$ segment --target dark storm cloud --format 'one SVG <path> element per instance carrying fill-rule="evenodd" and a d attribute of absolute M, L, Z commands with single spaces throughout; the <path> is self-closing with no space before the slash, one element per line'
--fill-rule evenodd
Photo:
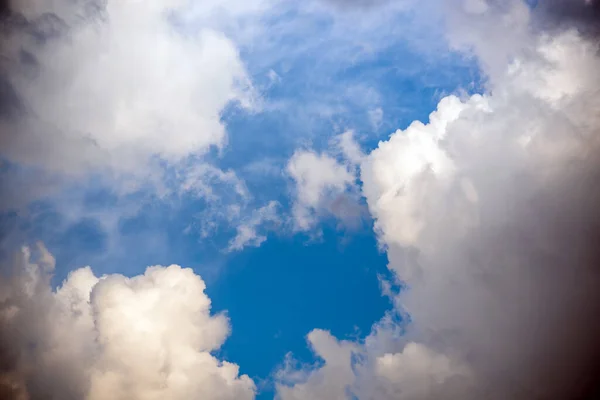
<path fill-rule="evenodd" d="M 575 27 L 585 34 L 597 36 L 600 34 L 600 1 L 596 0 L 544 0 L 537 3 L 533 13 L 533 22 L 543 29 L 562 29 Z"/>

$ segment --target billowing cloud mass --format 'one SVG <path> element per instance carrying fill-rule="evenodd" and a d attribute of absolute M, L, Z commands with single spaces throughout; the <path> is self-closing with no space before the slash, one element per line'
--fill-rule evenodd
<path fill-rule="evenodd" d="M 326 346 L 315 346 L 313 335 L 308 338 L 324 367 L 284 370 L 284 377 L 278 391 L 280 399 L 474 399 L 586 399 L 600 380 L 600 321 L 600 254 L 597 249 L 600 238 L 600 188 L 600 144 L 597 137 L 600 126 L 600 62 L 598 42 L 571 24 L 557 30 L 538 30 L 530 24 L 529 11 L 519 2 L 470 1 L 450 16 L 450 26 L 460 20 L 459 32 L 453 31 L 450 39 L 467 47 L 482 60 L 490 79 L 487 94 L 461 98 L 453 95 L 442 99 L 427 123 L 416 122 L 382 142 L 361 164 L 361 184 L 381 242 L 387 249 L 389 266 L 403 287 L 394 298 L 395 313 L 404 319 L 400 324 L 389 315 L 374 327 L 372 335 L 349 351 L 346 343 L 331 339 Z M 336 391 L 324 393 L 324 382 Z"/>
<path fill-rule="evenodd" d="M 211 353 L 220 347 L 229 333 L 228 319 L 223 315 L 210 315 L 210 299 L 204 293 L 204 281 L 190 270 L 174 265 L 149 267 L 143 275 L 129 278 L 119 275 L 96 277 L 89 266 L 73 271 L 57 290 L 51 290 L 50 280 L 54 267 L 54 259 L 40 244 L 37 249 L 24 248 L 15 259 L 10 269 L 2 269 L 10 275 L 0 282 L 0 354 L 2 362 L 0 370 L 0 396 L 4 399 L 80 399 L 97 400 L 120 399 L 198 399 L 239 400 L 254 398 L 255 387 L 251 379 L 239 373 L 238 366 L 215 358 Z"/>
<path fill-rule="evenodd" d="M 204 154 L 211 146 L 222 147 L 227 137 L 219 116 L 223 107 L 231 101 L 237 101 L 246 106 L 252 102 L 251 84 L 234 43 L 217 30 L 207 27 L 188 32 L 175 23 L 178 12 L 185 12 L 186 1 L 168 0 L 145 2 L 134 1 L 54 0 L 9 1 L 12 12 L 5 20 L 1 40 L 2 61 L 0 67 L 8 95 L 3 95 L 0 144 L 4 158 L 22 165 L 41 167 L 46 171 L 73 174 L 102 170 L 139 174 L 146 173 L 149 162 L 154 158 L 176 163 L 191 154 Z M 209 16 L 219 4 L 210 2 L 193 12 Z"/>

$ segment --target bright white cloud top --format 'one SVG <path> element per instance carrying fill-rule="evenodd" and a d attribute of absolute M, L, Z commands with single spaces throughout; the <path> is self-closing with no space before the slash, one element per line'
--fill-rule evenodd
<path fill-rule="evenodd" d="M 427 1 L 444 12 L 449 46 L 477 58 L 488 81 L 482 94 L 444 96 L 426 122 L 415 121 L 380 141 L 372 151 L 363 150 L 352 131 L 330 137 L 327 149 L 296 149 L 282 167 L 293 186 L 287 211 L 274 199 L 247 213 L 241 212 L 252 196 L 234 170 L 223 171 L 201 158 L 212 148 L 223 149 L 228 139 L 221 113 L 232 101 L 251 108 L 256 93 L 235 41 L 259 41 L 264 33 L 258 14 L 281 13 L 280 2 L 239 2 L 188 4 L 182 1 L 108 1 L 104 9 L 92 1 L 10 2 L 27 20 L 14 20 L 2 42 L 3 68 L 24 115 L 2 119 L 2 153 L 9 161 L 67 175 L 104 171 L 143 178 L 156 158 L 178 172 L 179 189 L 211 199 L 213 179 L 230 185 L 239 203 L 223 205 L 200 222 L 210 226 L 217 211 L 236 228 L 225 250 L 235 252 L 267 242 L 263 229 L 310 233 L 331 215 L 343 222 L 351 211 L 360 215 L 363 197 L 399 292 L 383 286 L 394 305 L 364 340 L 344 340 L 318 328 L 307 334 L 308 344 L 322 364 L 299 367 L 290 356 L 273 376 L 277 400 L 479 400 L 581 399 L 598 375 L 592 369 L 600 358 L 600 255 L 597 248 L 600 238 L 600 139 L 600 41 L 587 13 L 596 13 L 596 3 L 551 0 L 536 14 L 521 0 Z M 177 399 L 252 400 L 258 392 L 253 380 L 239 372 L 239 367 L 215 355 L 231 331 L 226 315 L 213 313 L 203 280 L 190 269 L 155 266 L 135 278 L 119 275 L 95 276 L 89 267 L 74 270 L 56 290 L 50 284 L 56 261 L 41 244 L 34 259 L 28 246 L 3 268 L 0 283 L 0 396 L 17 399 Z M 310 13 L 365 12 L 372 7 L 399 7 L 382 2 L 307 2 Z M 189 20 L 217 22 L 190 33 L 177 24 L 174 9 L 189 11 Z M 364 110 L 373 126 L 380 127 L 384 113 L 379 107 Z"/>

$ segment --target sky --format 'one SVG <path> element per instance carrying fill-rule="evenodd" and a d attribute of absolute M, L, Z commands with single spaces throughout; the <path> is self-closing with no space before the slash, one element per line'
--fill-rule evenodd
<path fill-rule="evenodd" d="M 10 0 L 0 3 L 0 353 L 0 398 L 23 400 L 51 399 L 362 400 L 588 400 L 600 395 L 600 340 L 599 241 L 600 103 L 598 3 L 584 0 L 396 0 L 312 0 L 301 2 L 278 0 Z"/>

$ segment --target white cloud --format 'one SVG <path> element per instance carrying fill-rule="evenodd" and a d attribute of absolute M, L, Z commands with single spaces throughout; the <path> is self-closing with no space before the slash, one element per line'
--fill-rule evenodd
<path fill-rule="evenodd" d="M 261 245 L 268 238 L 263 234 L 259 233 L 259 228 L 265 228 L 265 225 L 270 224 L 278 224 L 280 219 L 277 213 L 278 203 L 274 201 L 268 202 L 268 204 L 253 211 L 249 218 L 240 222 L 237 228 L 237 233 L 235 237 L 229 241 L 228 251 L 238 251 L 248 246 L 257 247 Z"/>
<path fill-rule="evenodd" d="M 26 114 L 3 123 L 2 147 L 4 156 L 13 161 L 69 174 L 78 174 L 93 170 L 107 170 L 138 174 L 146 173 L 151 157 L 158 157 L 169 162 L 179 161 L 191 154 L 202 154 L 212 146 L 223 147 L 226 139 L 225 129 L 220 120 L 220 112 L 229 101 L 239 101 L 246 106 L 251 99 L 251 86 L 235 44 L 217 30 L 206 28 L 193 33 L 184 32 L 168 20 L 168 13 L 182 6 L 186 2 L 165 0 L 148 2 L 126 1 L 108 1 L 104 8 L 92 1 L 79 2 L 31 0 L 12 5 L 27 18 L 25 27 L 15 25 L 3 39 L 2 53 L 8 78 Z"/>
<path fill-rule="evenodd" d="M 448 383 L 459 378 L 462 384 L 468 383 L 471 373 L 468 368 L 443 354 L 438 354 L 420 343 L 408 342 L 400 353 L 387 353 L 375 359 L 374 374 L 378 381 L 375 391 L 378 391 L 378 398 L 387 399 L 405 399 L 460 398 L 455 391 L 449 391 Z"/>
<path fill-rule="evenodd" d="M 537 34 L 525 25 L 516 31 L 510 4 L 488 2 L 491 8 L 476 15 L 474 25 L 466 18 L 460 31 L 489 35 L 485 50 L 473 46 L 490 76 L 489 93 L 462 99 L 454 96 L 443 99 L 427 124 L 416 122 L 382 142 L 361 164 L 363 191 L 382 243 L 387 247 L 389 267 L 406 286 L 395 298 L 395 311 L 406 317 L 404 324 L 380 324 L 358 349 L 359 360 L 351 364 L 354 372 L 342 377 L 329 371 L 326 357 L 324 367 L 309 371 L 294 385 L 279 390 L 283 399 L 298 399 L 310 392 L 313 399 L 328 398 L 316 392 L 321 382 L 337 385 L 339 398 L 380 399 L 554 399 L 581 398 L 599 376 L 591 369 L 600 354 L 598 341 L 600 304 L 597 245 L 600 215 L 597 211 L 600 150 L 597 135 L 600 119 L 597 113 L 600 97 L 598 43 L 578 34 L 576 30 Z M 496 50 L 495 44 L 505 36 L 509 41 Z M 327 346 L 333 351 L 339 347 L 334 341 Z M 490 24 L 480 22 L 482 14 Z M 350 394 L 340 394 L 345 387 Z"/>
<path fill-rule="evenodd" d="M 344 400 L 355 398 L 362 399 L 408 399 L 413 400 L 462 398 L 459 391 L 471 382 L 471 371 L 463 364 L 436 352 L 419 343 L 407 342 L 401 352 L 375 354 L 365 347 L 350 341 L 338 341 L 328 332 L 317 329 L 308 334 L 308 341 L 315 354 L 323 360 L 323 365 L 317 368 L 299 368 L 288 361 L 279 372 L 280 382 L 277 386 L 277 399 L 282 400 L 335 399 Z"/>
<path fill-rule="evenodd" d="M 332 138 L 327 152 L 318 153 L 312 150 L 297 150 L 288 162 L 287 172 L 294 182 L 294 198 L 292 208 L 292 220 L 295 230 L 304 232 L 315 230 L 320 233 L 316 228 L 319 221 L 332 216 L 337 222 L 340 229 L 347 228 L 354 229 L 360 226 L 366 213 L 365 207 L 361 200 L 357 184 L 358 166 L 365 157 L 353 131 L 349 130 Z"/>
<path fill-rule="evenodd" d="M 327 331 L 316 329 L 308 334 L 308 342 L 316 355 L 323 359 L 325 363 L 323 367 L 315 370 L 297 371 L 292 364 L 278 374 L 284 383 L 277 384 L 278 400 L 303 400 L 320 399 L 343 400 L 347 398 L 347 386 L 351 384 L 353 375 L 351 361 L 353 353 L 357 350 L 357 346 L 351 342 L 337 340 Z"/>
<path fill-rule="evenodd" d="M 143 275 L 129 278 L 119 275 L 96 277 L 89 267 L 74 270 L 57 290 L 51 290 L 49 281 L 55 264 L 51 255 L 41 246 L 41 256 L 34 262 L 28 248 L 24 248 L 13 264 L 9 279 L 0 283 L 2 329 L 0 348 L 5 365 L 0 376 L 0 388 L 12 398 L 37 398 L 41 396 L 97 400 L 112 399 L 197 399 L 254 399 L 254 384 L 246 375 L 239 376 L 238 365 L 219 360 L 210 353 L 219 348 L 229 333 L 228 319 L 223 315 L 210 315 L 210 299 L 204 294 L 205 284 L 192 270 L 173 265 L 168 267 L 149 267 Z"/>
<path fill-rule="evenodd" d="M 237 175 L 234 170 L 222 170 L 210 164 L 196 163 L 178 171 L 178 178 L 177 183 L 178 189 L 182 192 L 191 192 L 198 196 L 210 201 L 214 201 L 219 200 L 220 196 L 216 192 L 216 188 L 221 185 L 225 186 L 227 192 L 232 194 L 242 200 L 248 199 L 250 195 L 245 184 Z"/>
<path fill-rule="evenodd" d="M 451 160 L 439 145 L 445 138 L 448 122 L 456 120 L 465 106 L 457 97 L 448 97 L 441 101 L 436 112 L 432 114 L 430 123 L 426 125 L 416 121 L 404 132 L 398 131 L 386 142 L 381 142 L 378 148 L 372 152 L 361 167 L 364 194 L 369 202 L 369 208 L 373 216 L 377 218 L 376 226 L 382 233 L 382 240 L 389 244 L 397 240 L 402 244 L 411 244 L 423 229 L 424 223 L 420 214 L 427 206 L 426 201 L 431 195 L 427 188 L 421 186 L 427 183 L 428 176 L 440 176 L 442 180 L 454 175 L 455 169 Z M 481 97 L 476 95 L 472 101 L 477 108 Z M 404 195 L 409 192 L 416 193 L 411 196 Z M 390 214 L 380 215 L 379 210 Z M 436 203 L 431 207 L 437 207 Z"/>
<path fill-rule="evenodd" d="M 338 147 L 348 164 L 353 167 L 358 165 L 361 163 L 365 156 L 360 146 L 355 139 L 355 133 L 350 130 L 339 135 L 334 138 L 334 144 Z"/>
<path fill-rule="evenodd" d="M 318 154 L 312 151 L 296 151 L 288 163 L 286 170 L 295 183 L 295 200 L 292 212 L 296 229 L 305 231 L 311 229 L 318 219 L 319 214 L 327 210 L 329 201 L 341 195 L 354 185 L 355 177 L 346 165 L 341 164 L 334 158 L 326 154 Z"/>
<path fill-rule="evenodd" d="M 525 1 L 517 0 L 498 1 L 494 0 L 455 0 L 453 1 L 441 2 L 440 6 L 444 13 L 446 24 L 448 25 L 447 36 L 452 47 L 474 54 L 483 67 L 484 73 L 493 78 L 501 77 L 504 73 L 506 63 L 523 50 L 535 46 L 534 36 L 531 35 L 530 16 L 529 8 Z"/>

